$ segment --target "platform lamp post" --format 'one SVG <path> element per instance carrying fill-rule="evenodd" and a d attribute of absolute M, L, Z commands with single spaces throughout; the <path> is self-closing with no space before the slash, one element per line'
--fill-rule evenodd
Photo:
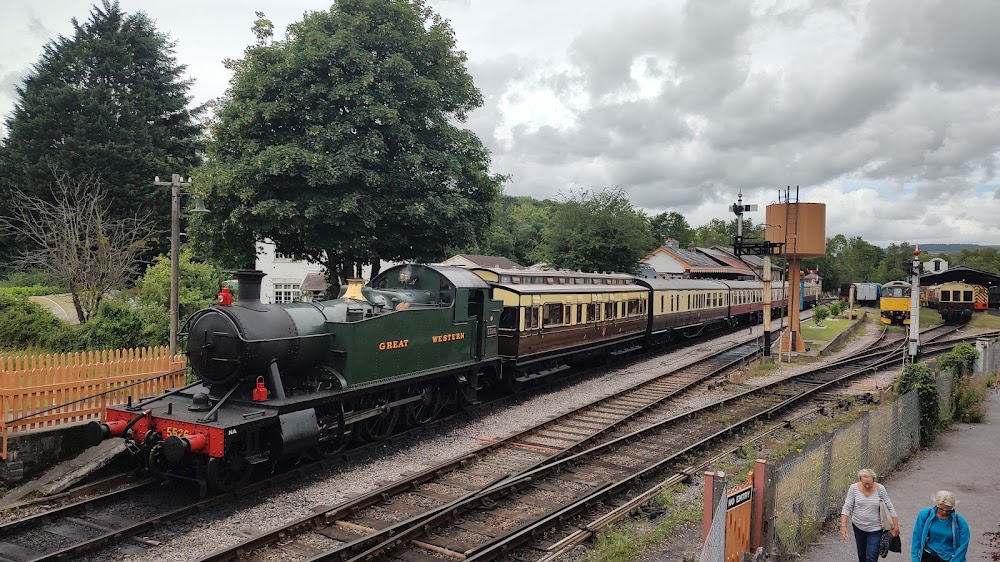
<path fill-rule="evenodd" d="M 169 312 L 170 316 L 169 327 L 169 350 L 171 357 L 176 356 L 177 348 L 179 305 L 179 257 L 180 235 L 180 210 L 181 188 L 191 188 L 193 183 L 190 177 L 185 181 L 179 174 L 173 174 L 170 182 L 161 182 L 159 176 L 155 177 L 153 184 L 157 186 L 171 186 L 171 228 L 170 251 L 171 271 Z M 210 212 L 205 208 L 203 200 L 199 197 L 196 203 L 196 207 L 190 212 L 203 213 Z"/>

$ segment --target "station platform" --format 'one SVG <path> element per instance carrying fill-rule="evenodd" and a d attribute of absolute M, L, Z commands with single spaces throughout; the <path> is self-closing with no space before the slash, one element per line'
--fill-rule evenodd
<path fill-rule="evenodd" d="M 1000 500 L 1000 421 L 1000 394 L 990 389 L 987 401 L 987 420 L 979 424 L 956 424 L 938 437 L 931 447 L 918 452 L 885 478 L 880 475 L 879 480 L 886 488 L 899 516 L 903 553 L 890 553 L 886 560 L 910 560 L 910 542 L 915 518 L 921 509 L 932 505 L 932 497 L 937 490 L 951 490 L 959 501 L 955 509 L 969 522 L 972 538 L 967 558 L 971 562 L 1000 560 L 1000 515 L 996 512 Z M 802 553 L 800 562 L 854 561 L 857 557 L 853 535 L 846 542 L 840 537 L 838 516 L 828 524 L 813 547 Z"/>

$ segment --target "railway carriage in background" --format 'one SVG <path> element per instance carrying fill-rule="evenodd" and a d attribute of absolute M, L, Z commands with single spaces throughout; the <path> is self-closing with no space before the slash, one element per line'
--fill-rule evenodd
<path fill-rule="evenodd" d="M 867 282 L 863 283 L 853 283 L 855 303 L 861 306 L 877 306 L 879 302 L 881 288 L 881 284 L 872 282 Z"/>
<path fill-rule="evenodd" d="M 956 323 L 968 321 L 972 317 L 975 307 L 975 286 L 964 282 L 951 282 L 938 285 L 934 288 L 934 295 L 931 302 L 935 303 L 938 311 L 945 322 L 950 323 Z"/>
<path fill-rule="evenodd" d="M 880 305 L 881 322 L 893 325 L 909 325 L 911 312 L 912 300 L 911 284 L 904 281 L 893 281 L 881 286 Z"/>

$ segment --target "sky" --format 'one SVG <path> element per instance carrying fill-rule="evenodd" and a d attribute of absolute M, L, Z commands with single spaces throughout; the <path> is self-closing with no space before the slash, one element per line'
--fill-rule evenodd
<path fill-rule="evenodd" d="M 804 1 L 690 0 L 428 0 L 428 5 L 452 23 L 458 47 L 468 55 L 467 66 L 486 102 L 465 122 L 492 152 L 492 170 L 512 176 L 506 194 L 558 199 L 581 189 L 621 188 L 646 213 L 680 212 L 693 227 L 734 216 L 727 210 L 742 192 L 744 203 L 760 205 L 748 218 L 763 224 L 765 206 L 779 201 L 788 186 L 800 201 L 826 204 L 826 236 L 860 237 L 879 246 L 903 242 L 1000 244 L 1000 32 L 1000 3 L 995 0 L 824 0 Z M 177 43 L 175 55 L 194 82 L 190 92 L 196 105 L 224 95 L 230 76 L 221 61 L 238 57 L 254 39 L 250 29 L 258 10 L 274 23 L 277 38 L 306 12 L 329 9 L 329 0 L 174 0 L 170 2 L 120 0 L 126 12 L 143 11 Z M 71 18 L 86 21 L 92 2 L 77 0 L 4 0 L 0 6 L 0 116 L 8 117 L 16 100 L 15 89 L 50 40 L 72 32 Z"/>

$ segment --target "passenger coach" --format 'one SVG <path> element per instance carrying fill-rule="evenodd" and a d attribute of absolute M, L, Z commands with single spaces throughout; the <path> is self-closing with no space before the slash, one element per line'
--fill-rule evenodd
<path fill-rule="evenodd" d="M 578 272 L 511 270 L 472 268 L 473 272 L 492 285 L 492 298 L 503 304 L 499 325 L 499 355 L 515 362 L 516 380 L 523 381 L 569 368 L 574 357 L 586 351 L 588 355 L 601 352 L 613 355 L 625 353 L 641 347 L 641 339 L 646 336 L 649 292 L 645 287 L 636 284 L 636 278 L 622 274 L 591 274 Z"/>

